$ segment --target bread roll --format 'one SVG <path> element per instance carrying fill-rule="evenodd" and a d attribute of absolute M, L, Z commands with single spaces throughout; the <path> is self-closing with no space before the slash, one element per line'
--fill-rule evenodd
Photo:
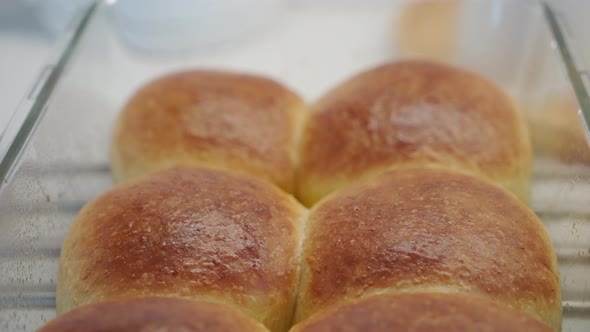
<path fill-rule="evenodd" d="M 152 171 L 176 165 L 189 166 L 204 166 L 214 168 L 228 169 L 258 176 L 273 182 L 288 192 L 292 192 L 295 167 L 296 147 L 306 109 L 304 102 L 287 88 L 269 79 L 250 75 L 216 71 L 195 70 L 182 72 L 161 77 L 141 88 L 130 100 L 124 108 L 115 127 L 111 153 L 111 165 L 114 176 L 118 181 L 136 177 Z"/>
<path fill-rule="evenodd" d="M 555 254 L 544 226 L 534 214 L 513 195 L 499 187 L 478 177 L 444 169 L 408 168 L 389 171 L 364 182 L 334 193 L 313 208 L 306 224 L 302 271 L 296 313 L 296 321 L 301 321 L 314 313 L 339 303 L 373 294 L 440 290 L 475 294 L 493 299 L 506 305 L 528 313 L 557 329 L 561 323 L 561 294 Z"/>
<path fill-rule="evenodd" d="M 553 96 L 528 106 L 527 119 L 530 127 L 533 146 L 536 153 L 570 164 L 581 164 L 590 165 L 590 145 L 582 124 L 582 120 L 578 114 L 578 106 L 574 96 L 567 93 L 561 95 Z"/>
<path fill-rule="evenodd" d="M 60 259 L 57 294 L 57 312 L 63 313 L 81 305 L 115 299 L 146 296 L 182 297 L 228 304 L 239 309 L 274 331 L 284 331 L 290 326 L 295 298 L 295 291 L 298 277 L 304 208 L 291 197 L 265 181 L 220 171 L 195 168 L 172 168 L 120 185 L 89 202 L 80 212 L 73 222 L 63 244 Z"/>
<path fill-rule="evenodd" d="M 516 194 L 523 201 L 528 202 L 532 163 L 532 154 L 526 126 L 509 97 L 494 84 L 472 73 L 445 65 L 416 61 L 407 61 L 384 65 L 357 75 L 334 89 L 317 102 L 304 131 L 300 152 L 301 166 L 298 172 L 298 196 L 304 204 L 310 206 L 331 191 L 390 168 L 439 165 L 472 173 L 490 179 Z"/>
<path fill-rule="evenodd" d="M 167 332 L 179 331 L 186 332 L 232 332 L 236 331 L 257 332 L 268 331 L 264 326 L 236 310 L 224 305 L 210 303 L 206 302 L 167 298 L 143 298 L 139 299 L 129 299 L 88 305 L 74 310 L 51 321 L 37 332 L 76 332 L 80 331 L 93 332 L 146 332 L 150 331 Z"/>
<path fill-rule="evenodd" d="M 290 332 L 342 331 L 350 332 L 355 331 L 370 332 L 393 331 L 402 331 L 425 332 L 438 331 L 443 332 L 458 331 L 519 332 L 528 331 L 549 332 L 553 331 L 550 327 L 517 310 L 511 309 L 489 300 L 479 297 L 461 294 L 447 293 L 402 293 L 393 295 L 387 294 L 377 295 L 342 305 L 335 306 L 308 319 L 292 328 Z"/>

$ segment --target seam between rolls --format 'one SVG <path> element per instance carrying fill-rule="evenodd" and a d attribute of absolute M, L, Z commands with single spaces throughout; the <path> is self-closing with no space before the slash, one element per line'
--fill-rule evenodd
<path fill-rule="evenodd" d="M 299 242 L 298 253 L 298 273 L 297 277 L 295 290 L 294 295 L 294 303 L 291 312 L 289 322 L 289 330 L 294 325 L 295 313 L 299 304 L 299 292 L 300 290 L 303 271 L 303 251 L 306 239 L 307 229 L 309 218 L 311 212 L 309 208 L 304 208 L 300 221 L 302 224 L 301 238 Z"/>

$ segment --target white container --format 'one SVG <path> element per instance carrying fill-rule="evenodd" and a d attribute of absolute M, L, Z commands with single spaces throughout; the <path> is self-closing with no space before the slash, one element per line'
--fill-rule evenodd
<path fill-rule="evenodd" d="M 149 51 L 162 52 L 186 51 L 206 46 L 213 46 L 234 40 L 245 38 L 249 35 L 265 28 L 270 23 L 279 18 L 285 6 L 285 1 L 281 0 L 216 0 L 119 0 L 111 8 L 116 30 L 130 46 Z"/>

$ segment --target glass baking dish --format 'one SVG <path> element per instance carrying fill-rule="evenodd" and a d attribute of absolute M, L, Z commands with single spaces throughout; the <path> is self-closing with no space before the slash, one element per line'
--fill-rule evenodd
<path fill-rule="evenodd" d="M 195 1 L 183 12 L 177 8 L 155 20 L 156 8 L 146 10 L 114 4 L 110 1 L 98 2 L 84 9 L 62 37 L 55 54 L 42 71 L 32 90 L 24 94 L 23 100 L 0 139 L 0 331 L 32 331 L 54 316 L 57 264 L 62 240 L 73 217 L 86 202 L 112 185 L 108 160 L 112 124 L 124 102 L 143 83 L 163 73 L 195 67 L 217 68 L 258 73 L 281 81 L 312 102 L 337 83 L 357 72 L 381 63 L 411 57 L 419 57 L 452 63 L 480 73 L 494 80 L 511 94 L 529 121 L 536 153 L 531 206 L 544 222 L 550 234 L 558 256 L 563 294 L 564 331 L 585 331 L 590 325 L 590 163 L 586 120 L 590 120 L 587 86 L 589 82 L 577 29 L 562 2 L 551 3 L 501 0 L 455 1 L 282 1 L 269 0 L 258 3 L 230 2 L 243 8 L 230 12 L 211 1 Z M 199 4 L 218 17 L 213 19 L 199 11 Z M 429 33 L 423 33 L 425 24 L 432 28 Z M 237 14 L 245 10 L 248 20 Z M 193 17 L 186 12 L 200 13 Z"/>

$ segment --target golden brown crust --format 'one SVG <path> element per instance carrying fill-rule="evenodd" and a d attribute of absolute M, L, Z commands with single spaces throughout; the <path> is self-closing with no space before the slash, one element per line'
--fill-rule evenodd
<path fill-rule="evenodd" d="M 305 128 L 301 148 L 301 166 L 298 172 L 298 196 L 308 206 L 333 190 L 388 168 L 409 166 L 439 165 L 468 171 L 488 178 L 512 191 L 527 202 L 531 168 L 531 151 L 526 128 L 509 97 L 495 85 L 472 73 L 445 65 L 416 61 L 408 61 L 391 64 L 387 64 L 362 73 L 342 84 L 330 92 L 315 105 L 316 112 L 312 114 Z"/>
<path fill-rule="evenodd" d="M 198 301 L 156 297 L 98 303 L 89 305 L 76 309 L 54 319 L 38 330 L 38 332 L 76 332 L 80 331 L 93 332 L 105 331 L 114 332 L 156 332 L 188 332 L 225 331 L 229 332 L 240 331 L 264 332 L 268 331 L 264 326 L 236 310 L 224 305 Z"/>
<path fill-rule="evenodd" d="M 335 306 L 324 312 L 318 314 L 292 328 L 291 332 L 335 331 L 345 332 L 360 331 L 367 332 L 396 331 L 429 332 L 433 331 L 448 332 L 454 331 L 459 332 L 467 331 L 510 332 L 538 331 L 549 332 L 553 331 L 550 327 L 517 310 L 510 309 L 492 301 L 478 297 L 461 294 L 445 293 L 404 293 L 393 295 L 378 295 L 342 305 Z"/>
<path fill-rule="evenodd" d="M 139 90 L 124 107 L 114 131 L 111 162 L 115 179 L 122 180 L 136 177 L 151 171 L 175 165 L 196 166 L 201 165 L 252 174 L 271 181 L 290 193 L 293 187 L 297 138 L 306 108 L 302 100 L 287 88 L 272 80 L 256 76 L 217 71 L 194 70 L 168 75 L 151 82 Z"/>
<path fill-rule="evenodd" d="M 546 231 L 537 217 L 511 194 L 492 184 L 475 177 L 454 171 L 430 169 L 401 169 L 387 172 L 368 181 L 353 186 L 329 196 L 313 209 L 307 221 L 301 280 L 296 320 L 300 321 L 316 311 L 344 300 L 378 292 L 392 292 L 435 289 L 444 289 L 479 294 L 492 298 L 529 313 L 557 328 L 561 323 L 560 288 L 555 255 Z"/>
<path fill-rule="evenodd" d="M 63 244 L 60 262 L 57 297 L 58 312 L 64 312 L 80 305 L 118 298 L 155 295 L 193 298 L 231 304 L 275 330 L 286 329 L 291 318 L 299 267 L 299 256 L 304 209 L 292 198 L 266 182 L 221 171 L 192 168 L 176 168 L 158 172 L 114 188 L 88 203 L 77 216 Z"/>

